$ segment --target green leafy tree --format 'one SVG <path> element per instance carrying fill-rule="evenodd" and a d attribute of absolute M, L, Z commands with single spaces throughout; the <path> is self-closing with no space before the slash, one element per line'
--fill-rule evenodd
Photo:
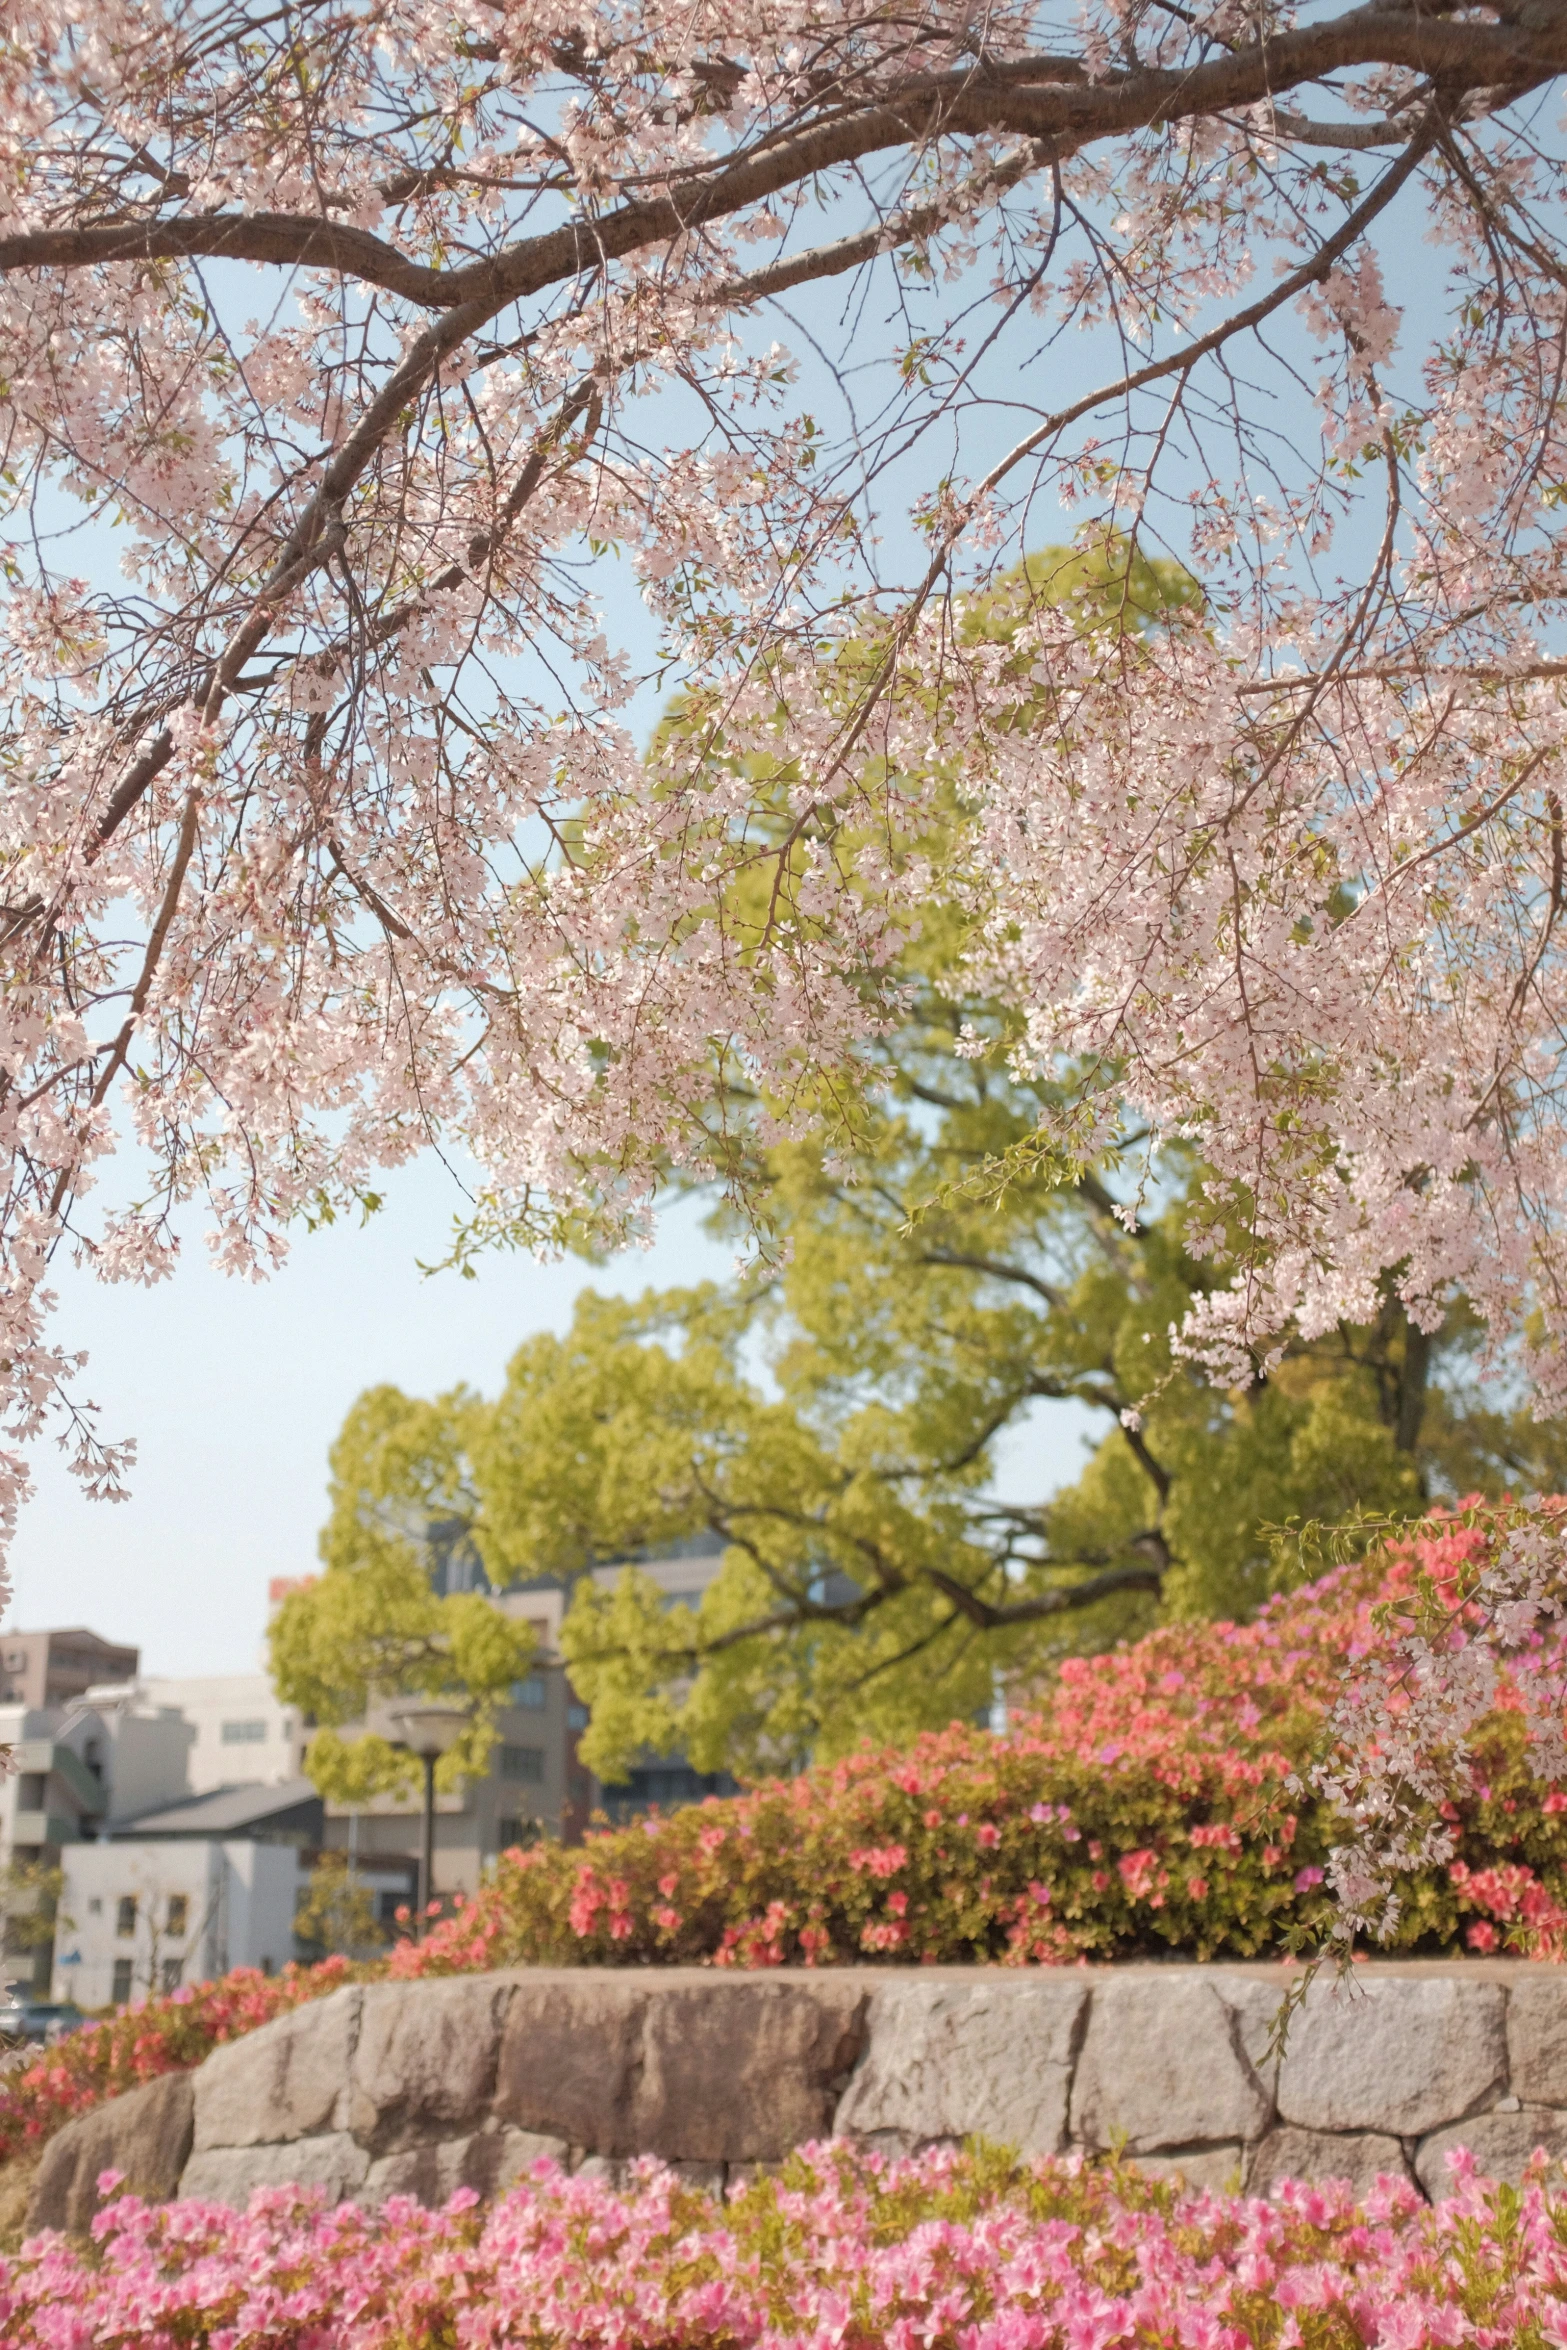
<path fill-rule="evenodd" d="M 12 1859 L 0 1876 L 0 1956 L 25 1956 L 31 1963 L 34 1980 L 46 1981 L 57 1933 L 72 1930 L 75 1922 L 61 1911 L 65 1882 L 63 1868 L 45 1861 Z"/>
<path fill-rule="evenodd" d="M 466 1448 L 480 1405 L 463 1391 L 431 1403 L 411 1401 L 391 1387 L 377 1387 L 358 1399 L 331 1451 L 331 1515 L 320 1542 L 326 1572 L 282 1601 L 270 1630 L 270 1667 L 278 1693 L 319 1725 L 306 1754 L 306 1770 L 327 1799 L 354 1805 L 414 1788 L 422 1765 L 392 1737 L 361 1726 L 375 1704 L 413 1696 L 469 1705 L 471 1724 L 436 1769 L 437 1787 L 447 1792 L 484 1771 L 494 1735 L 494 1714 L 513 1682 L 527 1673 L 535 1648 L 534 1634 L 477 1590 L 437 1591 L 433 1567 L 460 1551 L 477 1499 L 465 1469 Z"/>
<path fill-rule="evenodd" d="M 999 1683 L 1026 1693 L 1067 1649 L 1099 1646 L 1162 1617 L 1247 1615 L 1275 1585 L 1270 1523 L 1416 1510 L 1434 1493 L 1508 1482 L 1500 1442 L 1521 1428 L 1464 1397 L 1468 1336 L 1462 1309 L 1430 1340 L 1390 1301 L 1375 1323 L 1297 1346 L 1243 1391 L 1216 1393 L 1171 1351 L 1170 1330 L 1206 1283 L 1224 1277 L 1224 1236 L 1208 1229 L 1198 1166 L 1171 1158 L 1144 1166 L 1134 1137 L 1073 1180 L 1027 1156 L 1040 1091 L 1007 1068 L 1004 1037 L 984 1002 L 927 979 L 884 1053 L 882 1081 L 849 1155 L 784 1143 L 750 1174 L 773 1244 L 771 1268 L 732 1284 L 615 1300 L 585 1293 L 566 1337 L 538 1336 L 519 1349 L 493 1405 L 463 1393 L 431 1407 L 378 1391 L 362 1404 L 400 1432 L 400 1492 L 460 1521 L 495 1584 L 546 1577 L 575 1591 L 562 1638 L 575 1685 L 593 1707 L 585 1755 L 608 1778 L 642 1749 L 682 1746 L 700 1767 L 761 1768 L 982 1710 Z M 997 1499 L 991 1475 L 997 1444 L 1041 1403 L 1086 1405 L 1101 1429 L 1079 1476 L 1052 1496 Z M 696 1609 L 675 1606 L 635 1563 L 607 1580 L 589 1573 L 706 1530 L 727 1545 L 721 1572 Z"/>
<path fill-rule="evenodd" d="M 336 1955 L 355 1956 L 382 1946 L 387 1938 L 376 1912 L 375 1896 L 370 1886 L 355 1872 L 346 1854 L 331 1852 L 322 1854 L 312 1871 L 295 1917 L 296 1939 L 318 1956 Z"/>
<path fill-rule="evenodd" d="M 869 1052 L 861 1086 L 821 1095 L 820 1139 L 756 1147 L 758 1103 L 737 1071 L 712 1106 L 715 1137 L 727 1140 L 734 1202 L 715 1215 L 759 1243 L 761 1270 L 743 1281 L 621 1302 L 585 1295 L 566 1338 L 538 1337 L 519 1350 L 493 1407 L 465 1392 L 431 1407 L 377 1390 L 392 1441 L 364 1485 L 372 1516 L 390 1506 L 462 1526 L 495 1583 L 550 1577 L 574 1591 L 562 1640 L 575 1685 L 593 1709 L 583 1755 L 605 1778 L 619 1777 L 639 1750 L 682 1746 L 701 1768 L 772 1769 L 871 1735 L 889 1739 L 988 1707 L 998 1685 L 1026 1693 L 1068 1648 L 1094 1648 L 1166 1616 L 1247 1615 L 1274 1585 L 1270 1524 L 1414 1511 L 1431 1496 L 1545 1478 L 1557 1438 L 1483 1396 L 1471 1376 L 1475 1329 L 1458 1301 L 1438 1334 L 1413 1327 L 1390 1289 L 1374 1323 L 1294 1345 L 1237 1391 L 1217 1392 L 1173 1350 L 1171 1329 L 1245 1257 L 1250 1235 L 1217 1225 L 1194 1157 L 1150 1148 L 1116 1113 L 1114 1068 L 1034 1070 L 1017 1018 L 1000 1012 L 971 956 L 982 908 L 943 902 L 940 796 L 925 835 L 884 844 L 891 859 L 923 858 L 933 880 L 921 927 L 904 938 L 905 1018 Z M 1127 663 L 1192 583 L 1110 540 L 1090 551 L 1047 550 L 961 616 L 959 636 L 1006 646 L 1022 603 L 1041 596 L 1123 639 Z M 1081 1475 L 1056 1494 L 997 1498 L 993 1472 L 1001 1439 L 1050 1402 L 1083 1406 L 1099 1428 Z M 723 1539 L 724 1565 L 697 1609 L 674 1607 L 634 1562 L 606 1582 L 601 1569 L 701 1532 Z M 739 882 L 732 912 L 739 947 L 774 915 L 773 884 Z M 1036 732 L 1054 721 L 1023 670 L 997 724 Z M 795 775 L 782 726 L 773 776 L 779 830 L 789 825 Z M 710 728 L 715 764 L 726 756 L 711 712 L 685 705 L 667 723 Z M 846 693 L 881 650 L 870 640 L 843 655 Z M 362 1499 L 332 1521 L 353 1548 L 367 1522 Z M 753 754 L 746 778 L 755 806 L 768 800 Z M 1067 1144 L 1040 1148 L 1044 1109 Z"/>

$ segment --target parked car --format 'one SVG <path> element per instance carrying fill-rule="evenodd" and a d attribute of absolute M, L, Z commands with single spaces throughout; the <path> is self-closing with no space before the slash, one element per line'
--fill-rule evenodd
<path fill-rule="evenodd" d="M 77 2030 L 86 2020 L 82 2011 L 73 2003 L 44 2001 L 13 1989 L 0 2000 L 0 2040 L 23 2041 L 39 2044 L 51 2044 Z"/>

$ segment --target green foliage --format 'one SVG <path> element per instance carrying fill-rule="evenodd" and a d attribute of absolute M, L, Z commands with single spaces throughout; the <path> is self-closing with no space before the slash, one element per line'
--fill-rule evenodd
<path fill-rule="evenodd" d="M 1038 1069 L 1017 1016 L 1000 1010 L 974 952 L 984 908 L 942 899 L 943 852 L 965 815 L 958 777 L 921 799 L 923 834 L 879 843 L 893 865 L 923 858 L 933 879 L 921 927 L 902 938 L 900 1016 L 867 1054 L 857 1087 L 800 1084 L 788 1140 L 757 1147 L 759 1102 L 735 1069 L 716 1075 L 711 1117 L 733 1180 L 714 1224 L 754 1243 L 760 1268 L 747 1280 L 621 1302 L 584 1294 L 567 1337 L 530 1340 L 491 1407 L 465 1390 L 432 1405 L 374 1390 L 344 1430 L 357 1467 L 338 1477 L 326 1555 L 369 1572 L 393 1642 L 410 1636 L 398 1610 L 417 1609 L 421 1527 L 458 1525 L 497 1585 L 546 1577 L 573 1591 L 562 1647 L 592 1719 L 581 1753 L 602 1778 L 620 1778 L 641 1751 L 683 1747 L 699 1768 L 763 1772 L 985 1713 L 996 1692 L 1037 1688 L 1065 1654 L 1099 1648 L 1164 1618 L 1248 1617 L 1277 1585 L 1269 1524 L 1415 1513 L 1430 1498 L 1501 1487 L 1567 1447 L 1481 1396 L 1467 1375 L 1475 1334 L 1460 1300 L 1433 1339 L 1410 1325 L 1390 1285 L 1375 1324 L 1292 1345 L 1242 1390 L 1216 1392 L 1175 1351 L 1170 1334 L 1205 1291 L 1226 1281 L 1247 1239 L 1216 1222 L 1198 1161 L 1117 1121 L 1114 1067 Z M 1196 593 L 1178 568 L 1148 563 L 1113 536 L 1088 547 L 1045 550 L 954 619 L 951 669 L 1006 642 L 1027 602 L 1042 599 L 1123 640 L 1126 661 Z M 795 822 L 786 694 L 779 693 L 775 856 L 758 852 L 730 908 L 736 953 L 770 920 L 811 921 L 807 847 Z M 1054 1493 L 995 1494 L 998 1451 L 1050 1402 L 1080 1406 L 1096 1427 L 1081 1474 Z M 672 1607 L 635 1559 L 695 1536 L 718 1536 L 724 1563 L 698 1608 Z M 684 701 L 668 716 L 663 739 L 703 734 L 715 773 L 728 759 L 719 710 Z M 1044 686 L 1019 663 L 1017 699 L 990 722 L 1036 732 L 1055 723 Z M 844 711 L 895 646 L 870 635 L 840 656 Z M 765 812 L 769 777 L 750 756 L 747 783 Z"/>
<path fill-rule="evenodd" d="M 534 1634 L 477 1590 L 438 1595 L 431 1582 L 432 1547 L 460 1539 L 475 1498 L 465 1479 L 465 1444 L 479 1407 L 462 1391 L 433 1403 L 411 1402 L 388 1386 L 360 1397 L 331 1451 L 331 1514 L 320 1544 L 327 1571 L 283 1600 L 270 1629 L 271 1671 L 278 1693 L 320 1725 L 306 1756 L 306 1770 L 329 1800 L 357 1804 L 413 1786 L 421 1770 L 415 1758 L 384 1735 L 359 1729 L 346 1739 L 342 1728 L 361 1725 L 373 1705 L 402 1695 L 470 1704 L 472 1724 L 437 1767 L 437 1784 L 446 1791 L 483 1772 L 494 1735 L 493 1714 L 512 1682 L 526 1674 L 535 1649 Z"/>
<path fill-rule="evenodd" d="M 64 1872 L 58 1865 L 13 1858 L 0 1876 L 0 1919 L 3 1923 L 3 1945 L 6 1950 L 34 1953 L 52 1948 L 57 1931 L 72 1931 L 75 1922 L 59 1912 L 65 1884 Z"/>
<path fill-rule="evenodd" d="M 327 1555 L 360 1542 L 379 1614 L 354 1637 L 409 1633 L 396 1608 L 428 1609 L 418 1511 L 459 1523 L 496 1585 L 547 1577 L 574 1590 L 562 1640 L 574 1684 L 593 1709 L 584 1758 L 611 1779 L 644 1750 L 682 1747 L 699 1767 L 762 1772 L 982 1713 L 999 1684 L 1026 1694 L 1071 1650 L 1092 1650 L 1165 1618 L 1248 1617 L 1278 1583 L 1267 1526 L 1413 1513 L 1455 1482 L 1497 1492 L 1506 1477 L 1478 1453 L 1482 1420 L 1461 1389 L 1468 1339 L 1461 1307 L 1431 1343 L 1389 1298 L 1376 1324 L 1298 1345 L 1246 1391 L 1215 1392 L 1172 1352 L 1170 1329 L 1225 1267 L 1222 1236 L 1207 1232 L 1199 1167 L 1170 1153 L 1149 1168 L 1131 1138 L 1072 1180 L 1023 1152 L 1057 1081 L 1024 1081 L 1006 1064 L 1007 1037 L 984 998 L 960 990 L 935 920 L 923 949 L 942 969 L 915 984 L 905 1024 L 881 1048 L 881 1090 L 864 1105 L 853 1150 L 781 1143 L 749 1170 L 779 1261 L 748 1279 L 620 1301 L 584 1293 L 569 1332 L 521 1347 L 493 1406 L 463 1391 L 434 1406 L 376 1390 L 344 1431 L 361 1483 L 340 1475 Z M 1099 1425 L 1081 1474 L 1052 1496 L 994 1494 L 997 1443 L 1050 1401 L 1084 1406 Z M 721 1570 L 696 1609 L 669 1605 L 651 1575 L 625 1562 L 704 1533 L 726 1545 Z M 970 1180 L 1006 1161 L 1003 1185 Z M 410 1512 L 393 1541 L 384 1513 Z"/>
<path fill-rule="evenodd" d="M 387 1938 L 377 1915 L 374 1892 L 353 1870 L 346 1853 L 324 1852 L 313 1869 L 295 1919 L 296 1938 L 319 1957 L 339 1955 L 354 1957 L 381 1946 Z"/>

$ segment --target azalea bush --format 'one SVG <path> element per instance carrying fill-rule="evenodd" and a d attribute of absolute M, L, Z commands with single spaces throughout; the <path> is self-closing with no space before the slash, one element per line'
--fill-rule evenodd
<path fill-rule="evenodd" d="M 1473 1515 L 1343 1567 L 1271 1604 L 1249 1626 L 1176 1624 L 1098 1658 L 1066 1660 L 1044 1708 L 999 1736 L 961 1723 L 900 1750 L 867 1748 L 799 1777 L 592 1835 L 577 1849 L 548 1844 L 505 1854 L 480 1894 L 375 1965 L 336 1959 L 269 1978 L 247 1970 L 122 2010 L 0 2078 L 0 2162 L 35 2148 L 72 2116 L 162 2073 L 198 2064 L 211 2048 L 349 1980 L 453 1974 L 509 1964 L 1070 1963 L 1175 1951 L 1194 1958 L 1275 1956 L 1320 1944 L 1343 1913 L 1327 1878 L 1345 1836 L 1344 1818 L 1313 1778 L 1349 1689 L 1399 1658 L 1402 1625 L 1436 1593 L 1470 1591 L 1499 1549 L 1492 1517 Z M 1567 1956 L 1567 1790 L 1536 1777 L 1530 1715 L 1516 1673 L 1496 1678 L 1493 1707 L 1441 1779 L 1456 1790 L 1430 1807 L 1448 1851 L 1399 1875 L 1388 1948 Z"/>
<path fill-rule="evenodd" d="M 994 2150 L 940 2151 L 902 2162 L 819 2145 L 720 2202 L 651 2163 L 637 2165 L 625 2191 L 540 2164 L 529 2182 L 481 2213 L 467 2190 L 435 2213 L 399 2197 L 378 2211 L 323 2209 L 319 2190 L 262 2189 L 245 2214 L 194 2202 L 154 2207 L 127 2197 L 98 2216 L 91 2253 L 46 2234 L 0 2265 L 0 2331 L 11 2350 L 77 2350 L 132 2343 L 204 2350 L 401 2350 L 413 2343 L 481 2350 L 508 2343 L 590 2350 L 1096 2350 L 1181 2344 L 1192 2350 L 1353 2350 L 1353 2345 L 1489 2345 L 1538 2350 L 1567 2341 L 1567 2205 L 1537 2175 L 1521 2190 L 1487 2188 L 1459 2158 L 1454 2197 L 1432 2210 L 1407 2182 L 1385 2180 L 1358 2206 L 1346 2187 L 1285 2186 L 1273 2203 L 1181 2189 L 1077 2158 L 1021 2166 Z"/>
<path fill-rule="evenodd" d="M 0 2077 L 0 2163 L 36 2149 L 53 2131 L 78 2114 L 164 2074 L 194 2067 L 220 2043 L 241 2036 L 289 2009 L 338 1987 L 354 1970 L 336 1956 L 310 1968 L 289 1965 L 273 1976 L 249 1967 L 121 2009 L 50 2046 L 25 2068 Z"/>
<path fill-rule="evenodd" d="M 867 1749 L 796 1778 L 591 1837 L 580 1850 L 547 1845 L 507 1854 L 480 1898 L 390 1959 L 396 1975 L 511 1963 L 831 1964 L 873 1960 L 1056 1963 L 1176 1951 L 1201 1959 L 1275 1954 L 1321 1940 L 1337 1914 L 1325 1879 L 1346 1827 L 1311 1775 L 1354 1669 L 1396 1655 L 1401 1612 L 1489 1555 L 1488 1523 L 1455 1519 L 1450 1526 L 1335 1571 L 1269 1606 L 1248 1626 L 1175 1624 L 1099 1658 L 1066 1660 L 1046 1708 L 1000 1735 L 959 1724 L 895 1753 Z M 1516 1687 L 1504 1678 L 1447 1798 L 1432 1808 L 1450 1850 L 1400 1878 L 1389 1947 L 1560 1955 L 1567 1946 L 1567 1795 L 1539 1783 L 1530 1767 L 1530 1730 Z"/>

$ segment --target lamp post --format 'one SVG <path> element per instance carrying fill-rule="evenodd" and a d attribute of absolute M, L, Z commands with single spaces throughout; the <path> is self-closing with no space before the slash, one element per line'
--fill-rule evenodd
<path fill-rule="evenodd" d="M 470 1709 L 433 1701 L 415 1701 L 390 1709 L 391 1722 L 401 1733 L 402 1743 L 424 1762 L 424 1799 L 422 1849 L 417 1913 L 419 1937 L 426 1929 L 428 1905 L 433 1897 L 434 1809 L 434 1780 L 437 1761 L 456 1745 L 472 1720 Z"/>

